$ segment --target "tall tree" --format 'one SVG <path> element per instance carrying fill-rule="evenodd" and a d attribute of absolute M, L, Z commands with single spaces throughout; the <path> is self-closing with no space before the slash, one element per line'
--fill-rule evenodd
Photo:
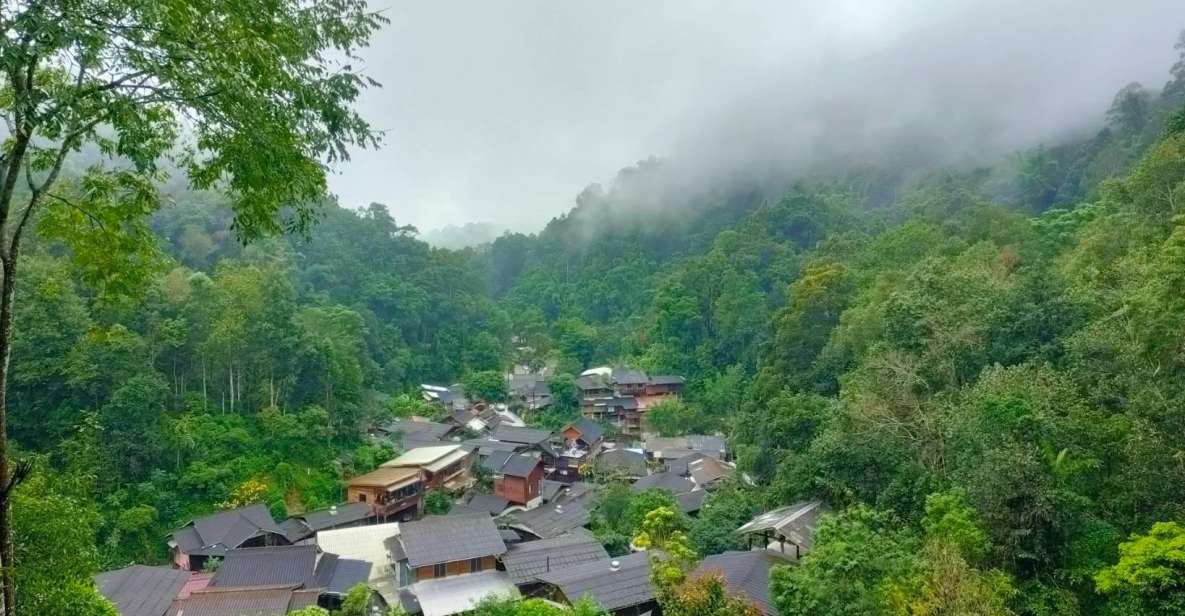
<path fill-rule="evenodd" d="M 375 132 L 350 106 L 362 90 L 371 83 L 348 63 L 384 21 L 361 0 L 15 0 L 0 7 L 0 110 L 8 130 L 0 161 L 0 553 L 5 614 L 17 614 L 12 583 L 14 561 L 7 496 L 21 475 L 10 471 L 6 419 L 14 295 L 21 246 L 32 221 L 46 237 L 60 240 L 71 249 L 78 271 L 110 291 L 126 290 L 143 281 L 155 251 L 145 218 L 160 205 L 157 188 L 166 175 L 166 164 L 182 168 L 190 184 L 200 189 L 217 188 L 230 195 L 236 232 L 243 241 L 274 232 L 303 229 L 315 219 L 328 163 L 346 157 L 349 146 L 374 144 Z M 68 160 L 85 152 L 91 164 L 76 180 L 61 181 Z"/>

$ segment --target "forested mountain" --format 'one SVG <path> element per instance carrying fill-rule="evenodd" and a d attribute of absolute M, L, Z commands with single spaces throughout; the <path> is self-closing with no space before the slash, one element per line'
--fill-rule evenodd
<path fill-rule="evenodd" d="M 653 159 L 624 171 L 610 188 L 589 187 L 572 210 L 533 235 L 506 234 L 486 246 L 458 251 L 432 248 L 378 203 L 356 211 L 325 201 L 310 233 L 240 245 L 230 228 L 231 208 L 215 193 L 181 191 L 150 221 L 161 250 L 140 293 L 116 299 L 97 292 L 69 266 L 67 247 L 46 239 L 28 247 L 15 318 L 10 428 L 22 454 L 37 459 L 37 470 L 15 499 L 19 557 L 28 563 L 50 538 L 59 538 L 77 571 L 160 560 L 166 532 L 189 515 L 260 497 L 278 516 L 340 501 L 342 479 L 391 455 L 362 437 L 374 420 L 407 410 L 421 382 L 448 382 L 519 363 L 572 373 L 601 362 L 619 362 L 689 377 L 687 402 L 672 421 L 686 430 L 723 430 L 757 486 L 740 507 L 774 506 L 817 496 L 840 512 L 820 529 L 815 552 L 798 566 L 777 571 L 774 596 L 782 614 L 1159 614 L 1185 611 L 1185 490 L 1185 62 L 1184 55 L 1164 89 L 1124 88 L 1091 139 L 1036 147 L 988 169 L 877 169 L 788 180 L 784 190 L 737 186 L 687 195 L 642 190 L 665 164 Z M 727 533 L 738 511 L 723 506 L 704 517 Z"/>

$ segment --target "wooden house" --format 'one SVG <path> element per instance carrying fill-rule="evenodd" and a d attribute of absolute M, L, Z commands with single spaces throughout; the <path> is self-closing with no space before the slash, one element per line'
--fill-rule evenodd
<path fill-rule="evenodd" d="M 544 473 L 542 461 L 538 458 L 517 454 L 508 457 L 505 463 L 494 472 L 494 495 L 505 499 L 511 503 L 527 507 L 533 507 L 541 501 L 541 484 Z"/>
<path fill-rule="evenodd" d="M 413 448 L 400 456 L 383 464 L 383 468 L 419 469 L 422 474 L 425 490 L 442 489 L 453 491 L 464 489 L 472 482 L 471 470 L 475 455 L 459 444 Z"/>
<path fill-rule="evenodd" d="M 238 548 L 288 545 L 289 541 L 283 529 L 276 523 L 265 505 L 256 504 L 236 509 L 217 513 L 195 519 L 172 533 L 168 543 L 174 565 L 181 569 L 192 571 L 201 571 L 209 558 L 223 558 L 229 550 Z"/>
<path fill-rule="evenodd" d="M 426 483 L 419 468 L 415 467 L 383 467 L 351 479 L 347 483 L 347 501 L 367 504 L 371 507 L 373 518 L 382 521 L 399 521 L 415 519 L 419 517 L 422 511 L 422 500 Z"/>

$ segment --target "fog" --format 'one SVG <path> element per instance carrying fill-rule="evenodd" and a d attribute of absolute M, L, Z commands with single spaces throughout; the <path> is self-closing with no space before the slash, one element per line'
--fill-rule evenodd
<path fill-rule="evenodd" d="M 967 165 L 1041 142 L 1052 143 L 1097 127 L 1115 92 L 1133 80 L 1158 89 L 1167 80 L 1177 33 L 1185 26 L 1183 0 L 858 0 L 741 2 L 704 0 L 563 2 L 541 0 L 398 2 L 386 8 L 374 2 L 392 21 L 364 54 L 366 72 L 384 85 L 365 94 L 360 111 L 386 136 L 382 149 L 358 152 L 331 177 L 331 188 L 348 207 L 378 201 L 388 204 L 398 221 L 426 229 L 486 221 L 500 228 L 533 231 L 574 205 L 576 195 L 591 182 L 608 182 L 618 170 L 653 155 L 664 159 L 690 187 L 734 180 L 791 179 L 832 163 L 859 165 L 902 155 L 932 164 Z"/>

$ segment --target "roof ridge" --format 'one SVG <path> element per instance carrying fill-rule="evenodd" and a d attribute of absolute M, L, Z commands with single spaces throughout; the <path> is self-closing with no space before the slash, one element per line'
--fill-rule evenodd
<path fill-rule="evenodd" d="M 212 594 L 226 592 L 261 591 L 286 590 L 296 591 L 302 584 L 279 584 L 248 586 L 242 586 L 220 587 L 209 586 L 205 588 L 193 590 L 190 594 Z"/>

